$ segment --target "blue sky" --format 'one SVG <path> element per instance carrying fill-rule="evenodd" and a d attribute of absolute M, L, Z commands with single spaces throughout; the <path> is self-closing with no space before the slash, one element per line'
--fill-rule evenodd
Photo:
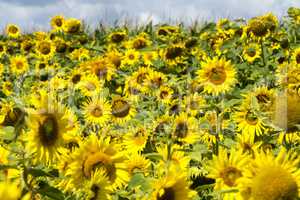
<path fill-rule="evenodd" d="M 285 15 L 287 8 L 291 6 L 300 7 L 300 0 L 0 0 L 0 28 L 3 29 L 7 23 L 16 23 L 26 30 L 39 29 L 45 29 L 49 28 L 49 18 L 54 15 L 58 14 L 62 14 L 68 17 L 76 17 L 84 20 L 89 24 L 94 26 L 100 21 L 111 25 L 116 19 L 130 19 L 134 22 L 141 23 L 151 20 L 155 23 L 173 21 L 183 21 L 188 23 L 196 19 L 201 20 L 206 20 L 217 19 L 225 17 L 236 18 L 238 17 L 247 18 L 262 14 L 266 12 L 272 12 L 278 16 Z"/>

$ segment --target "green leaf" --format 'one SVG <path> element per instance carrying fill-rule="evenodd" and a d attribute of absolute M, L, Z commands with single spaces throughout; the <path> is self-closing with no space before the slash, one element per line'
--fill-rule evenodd
<path fill-rule="evenodd" d="M 58 190 L 58 189 L 51 186 L 47 183 L 43 181 L 39 182 L 40 189 L 39 187 L 38 192 L 38 193 L 42 194 L 41 195 L 49 197 L 50 199 L 57 200 L 64 200 L 65 198 L 64 193 L 63 195 L 62 191 Z"/>

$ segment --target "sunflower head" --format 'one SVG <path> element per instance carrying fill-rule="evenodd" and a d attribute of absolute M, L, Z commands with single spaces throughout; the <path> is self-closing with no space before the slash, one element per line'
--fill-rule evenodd
<path fill-rule="evenodd" d="M 16 25 L 12 24 L 8 24 L 6 28 L 6 34 L 10 37 L 15 38 L 19 37 L 21 33 L 20 32 L 20 28 Z"/>
<path fill-rule="evenodd" d="M 65 20 L 65 22 L 63 24 L 63 28 L 64 32 L 71 34 L 75 34 L 79 32 L 80 32 L 82 25 L 80 20 L 73 18 L 72 18 Z"/>
<path fill-rule="evenodd" d="M 65 20 L 63 16 L 58 15 L 53 17 L 52 16 L 50 23 L 53 29 L 56 30 L 62 30 L 63 26 L 64 26 L 64 22 Z"/>

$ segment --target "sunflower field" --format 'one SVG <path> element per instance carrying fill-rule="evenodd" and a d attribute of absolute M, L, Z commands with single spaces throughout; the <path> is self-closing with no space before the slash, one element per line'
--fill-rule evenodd
<path fill-rule="evenodd" d="M 47 32 L 39 31 L 24 33 L 16 24 L 8 24 L 0 40 L 0 200 L 156 200 L 300 200 L 300 8 L 289 8 L 286 15 L 279 19 L 271 13 L 245 20 L 220 19 L 216 22 L 196 23 L 189 26 L 182 24 L 147 24 L 135 26 L 129 23 L 106 26 L 102 24 L 92 30 L 80 20 L 57 15 L 50 19 L 52 29 Z"/>

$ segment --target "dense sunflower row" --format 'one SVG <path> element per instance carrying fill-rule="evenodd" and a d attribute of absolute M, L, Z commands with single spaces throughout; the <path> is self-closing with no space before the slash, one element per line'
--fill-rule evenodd
<path fill-rule="evenodd" d="M 0 199 L 11 200 L 46 199 L 129 200 L 185 200 L 216 199 L 239 200 L 292 200 L 300 198 L 300 159 L 299 152 L 300 134 L 298 130 L 300 122 L 300 9 L 290 8 L 287 16 L 279 20 L 270 13 L 247 20 L 235 20 L 221 19 L 217 23 L 195 24 L 189 27 L 181 25 L 148 25 L 135 27 L 128 25 L 109 27 L 101 25 L 91 33 L 80 20 L 56 16 L 51 19 L 52 31 L 44 32 L 23 33 L 17 25 L 9 24 L 0 40 Z"/>

